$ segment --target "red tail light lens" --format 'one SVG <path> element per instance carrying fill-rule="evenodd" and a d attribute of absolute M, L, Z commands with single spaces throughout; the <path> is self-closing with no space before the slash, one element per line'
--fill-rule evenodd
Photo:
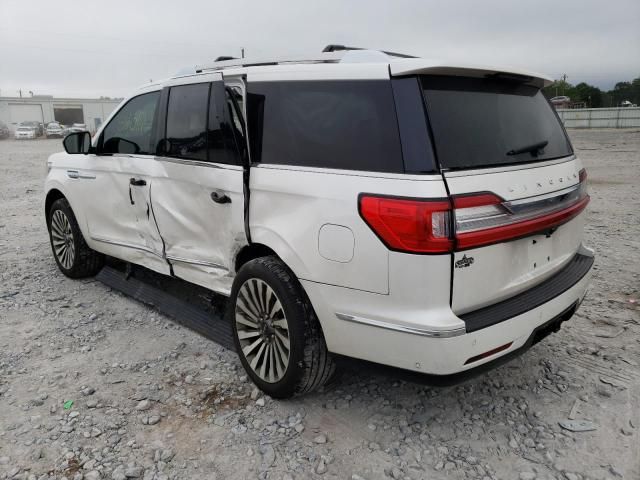
<path fill-rule="evenodd" d="M 498 243 L 553 229 L 577 216 L 587 205 L 590 199 L 586 190 L 586 171 L 581 169 L 578 184 L 550 195 L 546 195 L 507 202 L 492 193 L 483 193 L 452 198 L 455 211 L 455 227 L 456 249 L 461 250 Z"/>
<path fill-rule="evenodd" d="M 370 195 L 361 195 L 359 203 L 360 214 L 367 224 L 385 244 L 389 249 L 394 250 L 415 253 L 443 253 L 452 251 L 453 243 L 450 233 L 450 210 L 451 206 L 449 200 L 421 200 L 394 198 Z"/>
<path fill-rule="evenodd" d="M 489 191 L 452 197 L 452 204 L 448 199 L 428 200 L 390 197 L 362 194 L 359 201 L 360 214 L 367 224 L 389 249 L 412 253 L 447 253 L 456 250 L 464 250 L 503 242 L 550 230 L 572 219 L 582 212 L 589 202 L 586 186 L 586 172 L 583 168 L 580 172 L 578 184 L 550 194 L 511 201 L 506 201 Z"/>

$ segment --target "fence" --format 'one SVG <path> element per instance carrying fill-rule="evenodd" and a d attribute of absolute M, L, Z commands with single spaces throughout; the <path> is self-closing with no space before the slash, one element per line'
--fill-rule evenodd
<path fill-rule="evenodd" d="M 621 128 L 640 127 L 640 107 L 621 107 L 617 108 L 601 108 L 579 109 L 558 109 L 557 111 L 566 128 Z"/>

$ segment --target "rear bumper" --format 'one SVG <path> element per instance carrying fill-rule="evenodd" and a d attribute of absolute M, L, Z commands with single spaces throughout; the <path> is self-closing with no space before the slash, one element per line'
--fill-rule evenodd
<path fill-rule="evenodd" d="M 546 303 L 575 285 L 590 271 L 594 261 L 593 255 L 577 253 L 573 258 L 562 270 L 540 284 L 506 300 L 487 307 L 464 314 L 459 316 L 465 323 L 467 332 L 473 332 L 502 322 L 531 310 Z"/>
<path fill-rule="evenodd" d="M 342 311 L 348 311 L 350 305 L 367 305 L 366 299 L 358 298 L 370 294 L 306 281 L 302 282 L 321 322 L 329 350 L 338 354 L 390 366 L 433 375 L 451 375 L 470 370 L 527 348 L 546 332 L 545 326 L 559 324 L 559 319 L 565 320 L 572 315 L 585 296 L 590 279 L 594 253 L 583 247 L 579 253 L 581 258 L 573 268 L 581 267 L 574 271 L 573 281 L 548 285 L 543 293 L 530 294 L 535 301 L 524 311 L 512 311 L 508 318 L 476 328 L 469 329 L 462 318 L 456 317 L 451 310 L 440 309 L 434 313 L 439 317 L 447 317 L 444 322 L 450 325 L 445 331 L 438 325 L 420 324 L 420 328 L 409 327 L 401 318 L 396 325 L 390 322 L 365 323 L 362 319 L 375 318 L 375 311 L 345 316 Z M 494 318 L 491 312 L 481 311 L 483 318 Z M 372 307 L 379 300 L 370 298 Z M 490 350 L 496 350 L 494 354 L 484 355 Z M 434 312 L 429 312 L 427 318 L 432 318 Z M 513 301 L 515 306 L 522 301 Z M 403 312 L 400 304 L 397 311 Z M 554 277 L 563 278 L 560 273 Z"/>

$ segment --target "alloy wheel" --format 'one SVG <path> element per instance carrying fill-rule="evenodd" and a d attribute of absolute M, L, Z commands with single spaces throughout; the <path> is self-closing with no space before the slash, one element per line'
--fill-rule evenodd
<path fill-rule="evenodd" d="M 259 279 L 252 278 L 244 282 L 238 292 L 235 309 L 235 319 L 237 333 L 242 352 L 250 367 L 261 380 L 270 383 L 276 383 L 284 377 L 289 363 L 290 353 L 290 345 L 289 328 L 286 316 L 280 301 L 273 289 L 265 282 Z"/>
<path fill-rule="evenodd" d="M 52 215 L 51 220 L 51 233 L 54 252 L 59 262 L 67 270 L 71 269 L 74 263 L 75 255 L 75 245 L 71 225 L 65 213 L 60 210 L 55 210 Z"/>

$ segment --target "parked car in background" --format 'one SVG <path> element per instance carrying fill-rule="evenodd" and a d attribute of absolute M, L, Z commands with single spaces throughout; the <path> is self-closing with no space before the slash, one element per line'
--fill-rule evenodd
<path fill-rule="evenodd" d="M 27 125 L 20 125 L 15 131 L 15 139 L 37 139 L 37 131 L 35 127 Z"/>
<path fill-rule="evenodd" d="M 88 131 L 86 124 L 82 123 L 73 123 L 69 130 L 69 133 L 75 132 L 79 132 Z"/>
<path fill-rule="evenodd" d="M 571 99 L 567 96 L 557 96 L 550 99 L 551 104 L 556 108 L 564 108 L 562 109 L 569 108 L 569 107 L 571 103 Z"/>
<path fill-rule="evenodd" d="M 64 136 L 63 132 L 65 132 L 63 128 L 59 123 L 55 122 L 50 122 L 47 126 L 45 131 L 46 135 L 47 138 L 51 138 L 56 137 L 60 138 Z"/>
<path fill-rule="evenodd" d="M 44 127 L 42 123 L 37 121 L 25 121 L 20 123 L 19 127 L 25 126 L 33 128 L 37 137 L 44 135 Z"/>
<path fill-rule="evenodd" d="M 5 139 L 10 137 L 10 131 L 8 127 L 5 123 L 1 122 L 0 123 L 0 139 Z"/>
<path fill-rule="evenodd" d="M 313 58 L 219 61 L 196 68 L 198 73 L 144 86 L 124 101 L 92 138 L 88 132 L 70 133 L 63 142 L 66 151 L 49 157 L 45 209 L 53 256 L 61 271 L 71 279 L 97 274 L 108 255 L 184 280 L 230 297 L 227 313 L 239 358 L 251 379 L 267 394 L 280 398 L 311 391 L 332 379 L 335 354 L 433 375 L 457 374 L 524 350 L 556 330 L 573 315 L 585 296 L 595 255 L 582 244 L 588 194 L 586 172 L 558 118 L 541 90 L 552 80 L 524 71 L 437 62 L 389 53 L 332 46 Z"/>

